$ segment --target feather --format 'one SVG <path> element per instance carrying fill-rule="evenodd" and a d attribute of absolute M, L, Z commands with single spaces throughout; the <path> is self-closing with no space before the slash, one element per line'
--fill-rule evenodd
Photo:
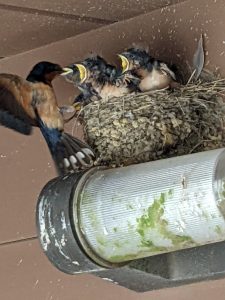
<path fill-rule="evenodd" d="M 38 125 L 46 141 L 51 153 L 59 173 L 61 175 L 65 174 L 65 172 L 71 171 L 85 167 L 91 167 L 93 164 L 93 159 L 95 156 L 93 152 L 89 146 L 85 143 L 74 137 L 56 128 L 48 128 L 41 119 L 37 114 Z"/>
<path fill-rule="evenodd" d="M 168 67 L 166 63 L 162 63 L 161 61 L 160 65 L 160 69 L 170 76 L 172 79 L 176 81 L 176 77 L 173 71 Z"/>
<path fill-rule="evenodd" d="M 6 127 L 14 130 L 22 134 L 29 135 L 32 130 L 32 125 L 35 125 L 35 121 L 31 117 L 25 110 L 22 105 L 23 104 L 21 100 L 21 94 L 19 90 L 19 86 L 24 82 L 18 76 L 7 74 L 0 74 L 0 124 Z M 26 100 L 30 98 L 29 88 L 26 94 Z"/>
<path fill-rule="evenodd" d="M 32 127 L 27 123 L 17 118 L 13 115 L 11 114 L 7 111 L 0 110 L 0 124 L 8 128 L 16 131 L 19 133 L 26 135 L 30 135 L 32 131 Z"/>
<path fill-rule="evenodd" d="M 203 37 L 202 34 L 198 42 L 197 48 L 194 54 L 193 59 L 193 72 L 195 72 L 193 77 L 196 81 L 198 79 L 201 73 L 204 66 L 205 57 L 204 56 L 203 41 Z"/>

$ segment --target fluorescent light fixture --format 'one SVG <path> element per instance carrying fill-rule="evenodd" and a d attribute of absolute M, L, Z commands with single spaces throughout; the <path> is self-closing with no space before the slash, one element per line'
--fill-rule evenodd
<path fill-rule="evenodd" d="M 112 169 L 102 168 L 93 168 L 89 171 L 53 180 L 44 188 L 40 196 L 37 211 L 37 221 L 40 241 L 44 251 L 52 262 L 60 269 L 65 269 L 63 261 L 68 264 L 66 268 L 74 261 L 84 270 L 87 264 L 81 255 L 100 267 L 108 268 L 120 266 L 130 261 L 155 255 L 217 242 L 225 240 L 225 149 L 214 150 L 125 167 Z"/>

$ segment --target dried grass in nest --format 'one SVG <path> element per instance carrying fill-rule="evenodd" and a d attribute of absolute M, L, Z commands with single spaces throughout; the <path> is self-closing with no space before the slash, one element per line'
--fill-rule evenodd
<path fill-rule="evenodd" d="M 200 82 L 193 84 L 190 83 L 180 89 L 172 92 L 167 90 L 155 91 L 143 94 L 135 95 L 130 95 L 120 98 L 114 98 L 93 102 L 83 108 L 80 115 L 84 123 L 86 141 L 90 144 L 96 152 L 98 158 L 96 163 L 100 165 L 119 166 L 150 161 L 158 159 L 218 148 L 225 146 L 225 104 L 224 100 L 225 86 L 225 79 L 220 79 L 210 82 Z"/>

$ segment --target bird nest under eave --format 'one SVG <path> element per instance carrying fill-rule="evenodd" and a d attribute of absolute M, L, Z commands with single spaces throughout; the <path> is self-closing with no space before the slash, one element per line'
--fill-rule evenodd
<path fill-rule="evenodd" d="M 84 126 L 86 140 L 96 153 L 97 159 L 96 165 L 120 166 L 151 161 L 159 159 L 219 148 L 225 146 L 225 79 L 219 79 L 208 82 L 198 82 L 194 84 L 188 84 L 180 89 L 173 91 L 164 90 L 135 95 L 129 95 L 119 98 L 114 98 L 92 102 L 83 108 L 80 113 Z"/>

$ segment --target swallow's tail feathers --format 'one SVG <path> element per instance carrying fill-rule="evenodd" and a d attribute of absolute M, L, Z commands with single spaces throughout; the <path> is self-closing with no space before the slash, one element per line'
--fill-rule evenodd
<path fill-rule="evenodd" d="M 40 128 L 42 133 L 47 143 L 55 163 L 58 171 L 60 175 L 63 175 L 70 172 L 74 170 L 82 169 L 91 167 L 93 165 L 94 157 L 95 157 L 94 153 L 91 149 L 87 144 L 72 136 L 58 129 L 54 128 L 47 128 L 41 121 Z"/>
<path fill-rule="evenodd" d="M 65 150 L 64 165 L 70 167 L 71 164 L 74 169 L 81 168 L 87 168 L 92 166 L 95 155 L 93 151 L 87 144 L 76 138 L 72 136 L 67 133 L 63 132 L 61 138 L 61 145 L 63 146 Z"/>

